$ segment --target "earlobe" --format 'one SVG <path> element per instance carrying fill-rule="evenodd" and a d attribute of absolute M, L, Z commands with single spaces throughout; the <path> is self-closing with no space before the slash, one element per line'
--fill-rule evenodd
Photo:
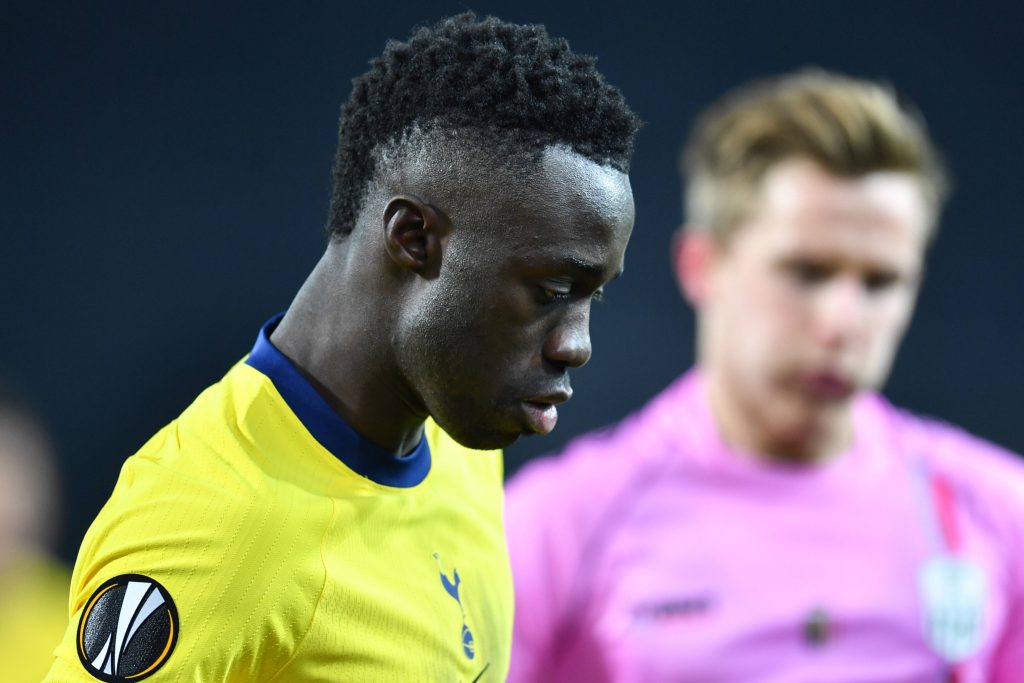
<path fill-rule="evenodd" d="M 444 228 L 448 221 L 442 212 L 417 197 L 409 195 L 400 195 L 390 199 L 385 208 L 383 216 L 383 223 L 385 247 L 392 259 L 401 267 L 419 272 L 436 270 L 440 258 L 441 236 L 448 231 Z"/>
<path fill-rule="evenodd" d="M 673 268 L 679 288 L 685 299 L 696 309 L 702 308 L 709 295 L 711 273 L 716 247 L 713 237 L 705 230 L 691 226 L 681 226 L 673 235 L 672 246 Z"/>

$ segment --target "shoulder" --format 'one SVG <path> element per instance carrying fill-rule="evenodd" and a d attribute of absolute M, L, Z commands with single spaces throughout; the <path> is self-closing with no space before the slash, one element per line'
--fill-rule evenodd
<path fill-rule="evenodd" d="M 330 499 L 303 490 L 302 480 L 288 481 L 279 470 L 266 467 L 267 460 L 289 460 L 289 454 L 266 445 L 245 430 L 244 421 L 212 408 L 211 403 L 223 405 L 236 397 L 221 383 L 203 393 L 180 417 L 163 428 L 124 463 L 113 492 L 86 535 L 78 561 L 98 565 L 122 566 L 133 571 L 146 570 L 175 574 L 187 567 L 189 575 L 225 576 L 233 572 L 254 574 L 273 570 L 273 563 L 290 561 L 291 554 L 282 550 L 286 540 L 299 541 L 305 534 L 318 538 L 331 519 Z"/>
<path fill-rule="evenodd" d="M 971 433 L 960 427 L 934 417 L 924 416 L 879 401 L 882 410 L 888 413 L 889 428 L 898 434 L 900 439 L 913 454 L 924 459 L 937 473 L 941 473 L 964 490 L 978 489 L 978 493 L 998 495 L 1002 492 L 1013 494 L 1016 499 L 1024 502 L 1024 460 L 1020 455 Z"/>
<path fill-rule="evenodd" d="M 163 587 L 181 617 L 180 637 L 169 666 L 193 666 L 215 680 L 242 650 L 262 653 L 262 660 L 251 665 L 260 668 L 280 666 L 310 622 L 325 577 L 320 545 L 334 513 L 331 501 L 322 497 L 305 495 L 301 488 L 263 470 L 249 451 L 260 447 L 247 442 L 234 423 L 209 404 L 229 399 L 222 390 L 204 394 L 177 420 L 168 425 L 125 463 L 112 495 L 85 536 L 74 571 L 71 608 L 77 617 L 104 587 L 122 577 L 142 577 Z"/>
<path fill-rule="evenodd" d="M 957 497 L 979 516 L 1001 527 L 1014 524 L 1017 528 L 1016 534 L 1024 541 L 1024 459 L 1019 455 L 947 422 L 893 407 L 879 397 L 876 402 L 876 411 L 888 432 L 908 457 L 920 458 L 932 473 L 941 477 Z"/>

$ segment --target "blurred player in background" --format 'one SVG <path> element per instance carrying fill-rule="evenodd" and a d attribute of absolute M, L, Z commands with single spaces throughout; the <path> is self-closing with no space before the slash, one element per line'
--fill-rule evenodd
<path fill-rule="evenodd" d="M 809 70 L 743 87 L 702 115 L 683 154 L 687 224 L 673 244 L 674 263 L 682 291 L 697 312 L 697 366 L 616 427 L 575 440 L 561 457 L 533 462 L 508 486 L 507 521 L 516 593 L 512 682 L 552 681 L 795 682 L 1007 683 L 1024 681 L 1024 467 L 1013 455 L 950 426 L 894 408 L 879 394 L 912 313 L 947 184 L 922 122 L 880 84 Z"/>
<path fill-rule="evenodd" d="M 0 678 L 7 683 L 37 683 L 45 674 L 52 661 L 52 652 L 66 627 L 69 571 L 49 555 L 59 503 L 59 498 L 52 443 L 41 421 L 14 392 L 0 385 Z"/>
<path fill-rule="evenodd" d="M 326 252 L 286 312 L 266 323 L 249 355 L 126 462 L 115 490 L 84 539 L 72 580 L 71 621 L 47 681 L 272 681 L 503 681 L 511 647 L 512 589 L 502 523 L 501 449 L 525 434 L 554 428 L 558 404 L 571 396 L 568 372 L 590 356 L 589 315 L 592 298 L 620 272 L 634 217 L 627 171 L 637 119 L 589 59 L 537 26 L 515 25 L 466 13 L 417 30 L 407 42 L 391 42 L 355 85 L 342 111 Z"/>

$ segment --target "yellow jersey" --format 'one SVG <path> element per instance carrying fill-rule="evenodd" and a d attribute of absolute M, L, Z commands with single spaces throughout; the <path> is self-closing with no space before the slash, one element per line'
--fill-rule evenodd
<path fill-rule="evenodd" d="M 71 579 L 71 620 L 46 681 L 264 681 L 443 681 L 447 682 L 504 681 L 508 670 L 512 617 L 512 587 L 502 521 L 502 464 L 500 451 L 472 451 L 457 444 L 430 420 L 422 441 L 412 453 L 399 459 L 357 435 L 268 340 L 279 316 L 265 325 L 250 355 L 126 461 L 114 491 L 86 535 Z"/>
<path fill-rule="evenodd" d="M 51 652 L 63 633 L 67 622 L 67 606 L 70 571 L 60 563 L 39 551 L 29 550 L 22 552 L 0 572 L 0 679 L 7 683 L 37 683 L 45 674 L 52 660 Z"/>

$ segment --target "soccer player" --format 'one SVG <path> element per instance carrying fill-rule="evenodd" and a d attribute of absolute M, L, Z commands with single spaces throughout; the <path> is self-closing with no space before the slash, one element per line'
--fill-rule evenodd
<path fill-rule="evenodd" d="M 465 681 L 502 681 L 507 673 L 512 625 L 512 588 L 502 524 L 502 468 L 499 449 L 527 433 L 549 433 L 571 392 L 568 373 L 590 357 L 589 316 L 592 299 L 621 271 L 634 214 L 627 169 L 637 118 L 596 70 L 594 60 L 574 53 L 540 26 L 515 25 L 466 13 L 417 30 L 406 43 L 391 42 L 359 79 L 342 110 L 326 251 L 287 311 L 265 324 L 249 354 L 126 462 L 112 495 L 84 539 L 72 580 L 71 621 L 47 681 Z"/>
<path fill-rule="evenodd" d="M 517 594 L 511 682 L 707 682 L 1010 683 L 1024 680 L 1024 467 L 1013 455 L 951 426 L 893 407 L 879 394 L 918 294 L 927 248 L 935 230 L 947 183 L 922 122 L 880 84 L 811 69 L 743 87 L 712 107 L 698 120 L 684 153 L 686 225 L 673 244 L 674 263 L 682 291 L 697 313 L 697 365 L 624 422 L 571 443 L 562 457 L 532 462 L 509 485 L 506 522 Z"/>

